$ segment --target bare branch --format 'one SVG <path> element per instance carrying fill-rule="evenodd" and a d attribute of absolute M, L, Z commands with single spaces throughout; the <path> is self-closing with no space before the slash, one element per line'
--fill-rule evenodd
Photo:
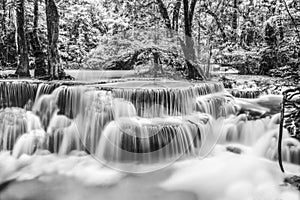
<path fill-rule="evenodd" d="M 189 14 L 189 22 L 191 26 L 192 24 L 192 23 L 194 15 L 196 5 L 198 1 L 199 0 L 192 0 L 191 2 Z"/>
<path fill-rule="evenodd" d="M 214 18 L 218 27 L 221 32 L 223 40 L 226 41 L 227 39 L 224 28 L 221 23 L 218 16 L 214 12 L 207 8 L 207 5 L 205 5 L 204 8 L 205 8 L 205 12 L 210 15 Z"/>
<path fill-rule="evenodd" d="M 297 27 L 297 25 L 294 18 L 291 14 L 289 10 L 288 6 L 285 0 L 283 0 L 285 7 L 286 11 L 287 11 L 289 16 L 291 19 L 291 20 L 295 27 L 295 30 L 297 34 L 299 39 L 300 39 L 300 35 L 299 31 Z"/>
<path fill-rule="evenodd" d="M 177 0 L 174 8 L 173 15 L 172 28 L 176 31 L 178 31 L 178 26 L 179 14 L 181 6 L 181 1 L 183 0 Z"/>
<path fill-rule="evenodd" d="M 171 24 L 171 20 L 170 20 L 168 12 L 166 7 L 162 0 L 157 0 L 157 2 L 161 16 L 163 17 L 166 27 L 170 30 L 172 29 Z"/>

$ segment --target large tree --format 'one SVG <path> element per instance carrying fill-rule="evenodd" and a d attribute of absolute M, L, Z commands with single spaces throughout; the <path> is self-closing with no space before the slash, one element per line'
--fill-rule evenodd
<path fill-rule="evenodd" d="M 0 66 L 6 66 L 6 45 L 4 39 L 6 36 L 6 0 L 2 0 L 1 8 L 2 12 L 0 12 L 1 20 L 1 24 L 0 43 L 0 56 L 1 60 L 0 62 Z"/>
<path fill-rule="evenodd" d="M 186 64 L 188 69 L 188 77 L 192 79 L 195 78 L 204 78 L 204 75 L 200 67 L 196 64 L 196 60 L 194 44 L 193 33 L 193 21 L 196 5 L 198 1 L 196 0 L 176 0 L 173 11 L 173 17 L 171 21 L 167 8 L 166 4 L 161 0 L 157 0 L 157 5 L 158 3 L 160 13 L 165 23 L 166 28 L 176 33 L 178 32 L 179 27 L 178 23 L 180 10 L 183 3 L 184 23 L 184 38 L 178 37 L 186 60 Z"/>
<path fill-rule="evenodd" d="M 39 40 L 38 31 L 39 11 L 39 0 L 34 0 L 34 7 L 33 14 L 34 12 L 33 23 L 33 29 L 31 33 L 30 31 L 30 36 L 31 46 L 35 60 L 35 67 L 34 76 L 37 77 L 42 77 L 47 75 L 47 71 L 45 61 L 45 56 L 41 45 Z"/>
<path fill-rule="evenodd" d="M 18 63 L 17 61 L 18 66 L 16 72 L 16 74 L 22 77 L 26 77 L 30 76 L 29 69 L 29 63 L 28 50 L 26 37 L 25 32 L 25 24 L 24 5 L 24 0 L 17 0 L 16 3 L 16 40 L 18 56 Z"/>
<path fill-rule="evenodd" d="M 169 15 L 169 13 L 167 7 L 163 1 L 164 0 L 158 0 L 156 1 L 159 9 L 159 11 L 167 29 L 171 30 L 173 32 L 178 32 L 179 26 L 178 24 L 179 20 L 179 15 L 182 3 L 182 0 L 176 0 L 173 10 L 173 14 L 172 19 Z"/>
<path fill-rule="evenodd" d="M 57 79 L 62 78 L 64 72 L 63 71 L 60 61 L 59 53 L 58 52 L 58 48 L 59 28 L 59 16 L 58 9 L 56 5 L 55 0 L 47 0 L 45 1 L 46 5 L 46 10 L 47 30 L 48 45 L 47 49 L 48 53 L 48 60 L 47 58 L 48 64 L 48 72 L 51 78 L 53 79 Z"/>

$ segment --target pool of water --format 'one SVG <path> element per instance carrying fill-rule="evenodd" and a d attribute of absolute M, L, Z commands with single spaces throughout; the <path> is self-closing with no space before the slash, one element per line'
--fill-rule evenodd
<path fill-rule="evenodd" d="M 133 70 L 114 70 L 110 71 L 94 70 L 65 70 L 66 74 L 68 74 L 75 78 L 75 80 L 80 81 L 96 81 L 108 79 L 116 79 L 132 77 L 136 76 L 136 72 Z M 13 70 L 4 70 L 6 71 L 1 71 L 0 74 L 13 74 L 16 72 Z M 34 75 L 34 70 L 30 70 L 30 73 L 33 78 Z"/>
<path fill-rule="evenodd" d="M 23 157 L 16 161 L 6 155 L 1 155 L 1 160 L 5 159 L 8 163 L 5 164 L 1 163 L 1 178 L 6 173 L 8 179 L 13 178 L 18 180 L 10 184 L 6 187 L 2 188 L 0 195 L 1 199 L 49 199 L 53 200 L 78 199 L 155 199 L 206 199 L 217 200 L 222 199 L 226 200 L 245 199 L 268 199 L 299 200 L 299 193 L 294 189 L 281 185 L 283 180 L 283 175 L 278 169 L 277 163 L 269 161 L 249 155 L 239 155 L 227 152 L 220 146 L 217 146 L 212 155 L 204 159 L 191 159 L 183 161 L 179 161 L 165 168 L 152 172 L 139 174 L 135 174 L 118 171 L 102 165 L 89 156 L 78 157 L 76 156 L 69 156 L 64 158 L 51 155 L 45 156 Z M 295 165 L 285 165 L 289 171 L 295 173 L 299 173 L 299 167 Z M 127 164 L 131 166 L 135 164 Z"/>

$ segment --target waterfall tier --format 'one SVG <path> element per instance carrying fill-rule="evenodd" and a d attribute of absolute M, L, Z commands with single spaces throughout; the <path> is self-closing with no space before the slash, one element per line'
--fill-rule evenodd
<path fill-rule="evenodd" d="M 0 108 L 13 107 L 25 107 L 27 103 L 30 104 L 34 102 L 39 82 L 27 81 L 0 81 Z"/>
<path fill-rule="evenodd" d="M 239 109 L 251 106 L 256 109 L 268 109 L 276 113 L 280 104 L 280 96 L 267 96 L 261 99 L 246 100 L 242 101 L 234 98 L 226 91 L 221 83 L 194 83 L 175 81 L 151 80 L 153 81 L 134 81 L 107 83 L 93 83 L 79 84 L 28 82 L 1 82 L 0 86 L 4 88 L 1 94 L 5 101 L 2 107 L 12 106 L 23 107 L 27 109 L 15 108 L 8 108 L 0 110 L 0 137 L 1 151 L 11 151 L 14 156 L 18 157 L 24 154 L 34 154 L 41 149 L 61 155 L 66 155 L 75 152 L 85 152 L 93 155 L 103 162 L 141 162 L 145 163 L 162 162 L 166 160 L 179 159 L 184 155 L 191 156 L 200 156 L 203 149 L 207 152 L 217 143 L 229 144 L 236 143 L 259 149 L 256 153 L 261 156 L 267 157 L 273 160 L 277 160 L 276 147 L 277 138 L 274 134 L 278 126 L 278 115 L 271 118 L 249 121 L 246 115 L 235 116 Z M 284 159 L 289 162 L 299 164 L 300 144 L 286 135 L 284 140 L 283 149 Z M 217 133 L 212 130 L 218 128 Z M 31 101 L 32 107 L 27 101 Z"/>

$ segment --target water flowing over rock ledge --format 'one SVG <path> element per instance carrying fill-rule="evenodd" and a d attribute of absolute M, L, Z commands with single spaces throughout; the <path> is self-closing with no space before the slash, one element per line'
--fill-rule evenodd
<path fill-rule="evenodd" d="M 2 111 L 3 115 L 2 119 L 6 122 L 9 115 L 15 115 L 11 121 L 3 124 L 3 129 L 7 132 L 1 136 L 3 150 L 13 151 L 13 155 L 19 158 L 23 153 L 32 154 L 38 149 L 46 149 L 53 153 L 67 154 L 74 150 L 84 151 L 113 161 L 147 160 L 150 162 L 179 157 L 189 152 L 195 155 L 199 153 L 202 139 L 209 133 L 209 117 L 199 113 L 207 113 L 217 117 L 232 114 L 223 109 L 230 100 L 218 101 L 223 97 L 198 99 L 199 97 L 226 92 L 222 84 L 213 82 L 201 83 L 192 83 L 184 81 L 169 81 L 153 79 L 149 80 L 120 81 L 114 80 L 99 83 L 75 82 L 64 82 L 18 81 L 0 82 L 1 86 L 6 89 L 7 93 L 3 93 L 7 102 L 2 104 L 2 107 L 24 107 L 30 111 L 14 108 L 7 108 Z M 10 122 L 14 128 L 20 126 L 24 129 L 7 129 Z M 24 101 L 13 101 L 17 96 Z M 19 93 L 30 89 L 31 93 Z M 22 125 L 24 122 L 16 119 L 23 119 L 26 126 Z M 27 116 L 31 114 L 39 119 Z M 145 156 L 146 153 L 151 153 L 150 157 Z M 106 152 L 114 152 L 109 156 Z M 140 157 L 135 154 L 142 153 Z M 43 131 L 47 132 L 46 136 Z"/>
<path fill-rule="evenodd" d="M 149 90 L 152 83 L 157 83 L 156 85 L 152 85 L 157 91 L 160 86 L 170 91 L 170 87 L 177 90 L 180 88 L 188 90 L 198 90 L 199 95 L 203 95 L 206 94 L 220 91 L 224 91 L 224 86 L 220 83 L 213 82 L 207 83 L 192 83 L 180 81 L 167 81 L 159 79 L 147 79 L 147 81 L 144 79 L 132 79 L 135 81 L 130 81 L 131 79 L 116 79 L 114 80 L 108 80 L 97 82 L 75 81 L 46 82 L 34 80 L 0 80 L 0 108 L 11 107 L 24 107 L 29 100 L 33 102 L 40 96 L 44 94 L 50 94 L 57 88 L 61 86 L 80 86 L 93 87 L 106 90 L 117 90 L 125 87 L 126 88 L 132 90 L 137 89 L 141 89 L 148 86 Z"/>
<path fill-rule="evenodd" d="M 229 94 L 220 82 L 201 82 L 169 81 L 154 79 L 140 80 L 114 80 L 98 82 L 72 82 L 12 81 L 0 82 L 2 90 L 1 96 L 5 101 L 0 112 L 0 156 L 11 162 L 16 164 L 11 171 L 3 166 L 4 172 L 0 174 L 4 180 L 14 179 L 28 183 L 42 180 L 47 176 L 54 180 L 53 172 L 59 172 L 68 179 L 82 180 L 83 185 L 108 184 L 122 181 L 123 173 L 144 173 L 164 169 L 174 164 L 170 169 L 177 171 L 167 184 L 162 183 L 163 188 L 177 188 L 176 183 L 185 185 L 184 179 L 176 180 L 176 176 L 188 177 L 184 169 L 201 172 L 196 176 L 209 182 L 205 175 L 207 169 L 217 170 L 224 174 L 223 169 L 233 176 L 226 176 L 232 183 L 225 195 L 233 196 L 230 191 L 241 187 L 245 190 L 250 187 L 260 195 L 261 187 L 266 185 L 256 186 L 257 182 L 267 178 L 269 186 L 278 196 L 282 196 L 278 185 L 283 180 L 283 176 L 276 170 L 274 161 L 278 159 L 277 148 L 279 119 L 278 115 L 250 121 L 247 114 L 239 114 L 242 109 L 258 110 L 258 113 L 271 112 L 275 114 L 281 101 L 281 96 L 267 96 L 256 99 L 238 99 Z M 300 165 L 300 143 L 285 131 L 283 139 L 283 159 L 291 169 Z M 109 181 L 102 181 L 103 175 L 107 173 Z M 187 162 L 199 166 L 200 170 L 192 165 L 184 167 Z M 191 191 L 203 198 L 203 193 L 199 193 L 195 190 Z M 254 179 L 245 178 L 252 172 Z M 242 177 L 243 183 L 236 179 L 235 176 Z M 240 162 L 247 163 L 240 170 Z M 277 174 L 275 179 L 270 176 L 273 172 Z M 82 172 L 88 166 L 91 171 Z M 48 168 L 50 175 L 44 175 Z M 257 173 L 253 172 L 253 168 L 258 169 Z M 218 184 L 225 188 L 222 182 Z M 45 163 L 42 167 L 40 162 Z M 94 164 L 90 163 L 92 159 Z"/>

